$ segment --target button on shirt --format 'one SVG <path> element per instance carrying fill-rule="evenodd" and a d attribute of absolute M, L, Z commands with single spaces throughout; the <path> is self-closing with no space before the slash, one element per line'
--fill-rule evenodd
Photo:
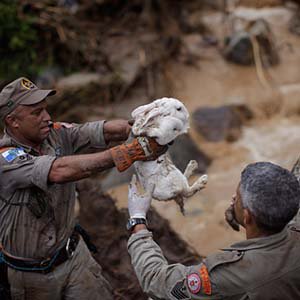
<path fill-rule="evenodd" d="M 103 121 L 86 123 L 81 125 L 74 124 L 72 127 L 58 126 L 51 128 L 49 136 L 43 143 L 41 147 L 41 154 L 32 149 L 19 143 L 6 132 L 4 136 L 0 141 L 0 211 L 0 242 L 5 250 L 12 255 L 25 258 L 43 259 L 53 255 L 67 240 L 71 234 L 74 227 L 75 182 L 60 184 L 48 183 L 48 175 L 52 164 L 57 157 L 75 154 L 79 151 L 88 148 L 106 148 L 103 132 Z"/>

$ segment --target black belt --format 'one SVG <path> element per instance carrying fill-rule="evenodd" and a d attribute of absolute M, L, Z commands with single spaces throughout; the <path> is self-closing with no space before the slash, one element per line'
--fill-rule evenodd
<path fill-rule="evenodd" d="M 66 245 L 60 249 L 51 257 L 44 260 L 29 260 L 31 259 L 26 260 L 11 256 L 4 251 L 1 253 L 3 261 L 10 267 L 17 270 L 28 272 L 35 272 L 48 273 L 52 271 L 56 267 L 72 257 L 73 256 L 80 239 L 79 233 L 77 231 L 73 231 L 72 235 L 70 237 L 67 241 Z"/>

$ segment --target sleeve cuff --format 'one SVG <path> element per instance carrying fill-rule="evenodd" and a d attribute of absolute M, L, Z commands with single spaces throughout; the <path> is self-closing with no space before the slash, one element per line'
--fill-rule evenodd
<path fill-rule="evenodd" d="M 99 121 L 91 122 L 89 123 L 90 129 L 89 135 L 91 147 L 100 148 L 107 148 L 107 145 L 104 138 L 104 134 L 103 130 L 104 128 L 104 124 L 105 120 L 101 120 L 103 121 Z"/>
<path fill-rule="evenodd" d="M 127 243 L 128 249 L 129 249 L 131 245 L 135 243 L 137 241 L 141 239 L 150 238 L 154 237 L 153 236 L 152 232 L 151 232 L 146 229 L 145 229 L 138 231 L 138 232 L 131 235 L 128 241 L 128 245 Z"/>
<path fill-rule="evenodd" d="M 36 158 L 34 165 L 34 166 L 32 178 L 32 183 L 40 188 L 45 191 L 48 189 L 49 185 L 48 178 L 49 172 L 53 163 L 56 158 L 52 156 L 46 155 Z"/>

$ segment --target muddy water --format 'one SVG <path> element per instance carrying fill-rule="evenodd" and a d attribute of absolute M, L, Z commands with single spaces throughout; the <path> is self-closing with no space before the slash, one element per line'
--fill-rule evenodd
<path fill-rule="evenodd" d="M 300 107 L 300 73 L 299 65 L 300 61 L 300 38 L 290 35 L 287 29 L 287 24 L 290 14 L 289 10 L 275 8 L 274 14 L 269 8 L 267 13 L 278 41 L 283 41 L 292 45 L 294 51 L 289 53 L 284 50 L 280 53 L 281 59 L 281 65 L 268 70 L 271 77 L 273 87 L 269 89 L 263 88 L 257 77 L 255 67 L 242 67 L 226 63 L 216 49 L 200 49 L 202 57 L 197 68 L 174 64 L 170 65 L 170 77 L 173 81 L 174 88 L 172 95 L 182 100 L 191 112 L 200 106 L 215 106 L 230 103 L 244 103 L 250 106 L 256 113 L 256 119 L 243 128 L 243 135 L 236 143 L 209 143 L 204 141 L 198 133 L 191 128 L 192 137 L 203 151 L 213 158 L 213 162 L 207 171 L 209 178 L 207 188 L 188 200 L 186 204 L 186 217 L 181 215 L 177 206 L 174 202 L 161 203 L 153 200 L 153 206 L 165 217 L 170 221 L 173 228 L 201 254 L 206 255 L 233 242 L 244 238 L 244 232 L 233 232 L 224 221 L 224 211 L 227 207 L 238 183 L 241 170 L 249 163 L 257 161 L 271 161 L 290 169 L 300 154 L 300 117 L 293 113 Z M 126 207 L 127 185 L 109 191 L 118 200 L 119 207 Z M 221 26 L 222 19 L 219 14 L 215 13 L 206 18 L 213 28 L 217 29 L 216 35 L 222 35 Z M 279 109 L 276 114 L 266 117 L 275 106 Z M 286 87 L 293 86 L 292 93 Z M 278 96 L 278 91 L 286 91 Z M 254 15 L 253 9 L 249 15 Z M 266 13 L 259 11 L 259 15 Z M 247 15 L 247 11 L 242 12 Z"/>

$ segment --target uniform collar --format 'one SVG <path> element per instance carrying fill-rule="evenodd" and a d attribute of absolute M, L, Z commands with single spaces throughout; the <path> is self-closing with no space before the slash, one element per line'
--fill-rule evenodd
<path fill-rule="evenodd" d="M 250 239 L 239 242 L 232 245 L 228 248 L 224 248 L 221 250 L 228 251 L 236 250 L 239 251 L 244 251 L 263 248 L 271 248 L 275 246 L 276 247 L 281 243 L 285 241 L 288 237 L 289 236 L 287 228 L 286 227 L 280 232 L 266 237 L 256 238 Z"/>
<path fill-rule="evenodd" d="M 20 147 L 26 151 L 28 153 L 32 153 L 40 155 L 39 154 L 39 152 L 33 148 L 27 145 L 21 143 L 14 138 L 14 136 L 9 133 L 5 127 L 3 137 L 0 142 L 0 147 L 5 147 L 9 146 L 16 147 Z M 42 147 L 45 142 L 45 140 L 42 145 Z"/>

